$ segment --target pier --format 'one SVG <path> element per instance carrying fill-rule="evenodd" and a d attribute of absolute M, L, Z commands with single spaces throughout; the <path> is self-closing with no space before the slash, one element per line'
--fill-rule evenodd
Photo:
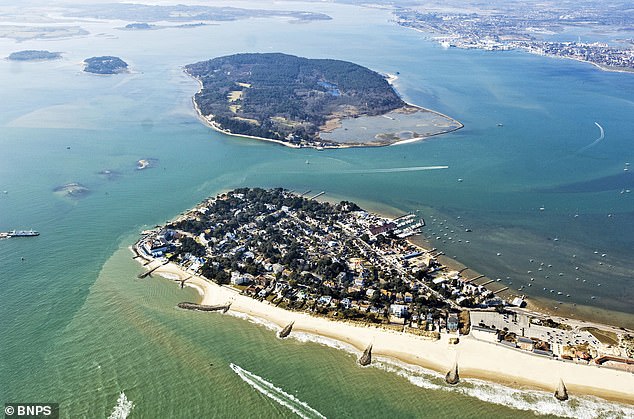
<path fill-rule="evenodd" d="M 325 194 L 325 191 L 321 191 L 321 192 L 315 195 L 308 199 L 312 200 L 317 198 Z"/>
<path fill-rule="evenodd" d="M 509 287 L 507 286 L 505 287 L 504 287 L 501 289 L 497 291 L 495 291 L 492 293 L 496 294 L 500 293 L 509 289 Z"/>
<path fill-rule="evenodd" d="M 495 282 L 495 280 L 491 280 L 493 279 L 483 282 L 485 283 L 479 284 L 481 286 L 485 286 L 493 282 Z"/>

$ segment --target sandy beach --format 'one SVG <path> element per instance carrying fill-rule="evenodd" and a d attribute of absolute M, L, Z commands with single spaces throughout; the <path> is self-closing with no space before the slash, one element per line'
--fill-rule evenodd
<path fill-rule="evenodd" d="M 354 347 L 361 353 L 369 343 L 373 343 L 373 355 L 391 358 L 404 363 L 429 369 L 445 374 L 456 361 L 462 378 L 478 378 L 523 389 L 539 389 L 553 393 L 561 378 L 572 395 L 592 395 L 615 401 L 634 404 L 634 375 L 628 372 L 549 359 L 544 357 L 503 347 L 499 345 L 478 340 L 470 336 L 461 336 L 458 345 L 449 344 L 449 335 L 443 333 L 440 340 L 433 341 L 410 334 L 373 327 L 334 321 L 300 312 L 287 311 L 264 302 L 257 301 L 228 286 L 220 286 L 183 270 L 177 265 L 171 263 L 158 268 L 153 272 L 172 280 L 187 279 L 185 285 L 195 288 L 201 295 L 201 304 L 212 305 L 231 303 L 230 312 L 238 312 L 283 327 L 291 321 L 295 322 L 293 330 L 330 338 Z M 161 262 L 153 261 L 145 267 L 150 270 Z M 206 312 L 200 315 L 214 315 Z"/>

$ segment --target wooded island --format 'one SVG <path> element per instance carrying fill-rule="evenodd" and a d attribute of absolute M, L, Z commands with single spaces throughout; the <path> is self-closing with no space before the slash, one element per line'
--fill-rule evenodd
<path fill-rule="evenodd" d="M 354 63 L 330 59 L 310 59 L 279 53 L 246 53 L 215 58 L 186 66 L 185 71 L 200 81 L 201 89 L 193 98 L 201 116 L 215 128 L 226 133 L 279 141 L 287 145 L 304 146 L 338 146 L 337 142 L 320 138 L 320 132 L 328 132 L 340 127 L 341 119 L 384 115 L 395 110 L 412 114 L 422 109 L 409 105 L 402 100 L 383 75 Z M 380 144 L 374 143 L 370 145 L 385 145 L 391 141 L 385 141 Z M 392 138 L 391 144 L 399 139 Z"/>

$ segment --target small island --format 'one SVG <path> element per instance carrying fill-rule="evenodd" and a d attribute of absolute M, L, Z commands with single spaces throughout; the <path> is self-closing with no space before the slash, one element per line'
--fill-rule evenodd
<path fill-rule="evenodd" d="M 127 71 L 128 64 L 120 58 L 112 56 L 102 56 L 98 57 L 92 57 L 84 60 L 85 66 L 83 71 L 96 74 L 118 74 Z"/>
<path fill-rule="evenodd" d="M 220 57 L 185 66 L 185 71 L 200 82 L 201 88 L 194 98 L 194 103 L 201 117 L 214 128 L 228 134 L 268 140 L 295 147 L 314 147 L 379 146 L 420 139 L 460 129 L 462 124 L 444 115 L 404 102 L 383 75 L 354 63 L 330 59 L 310 59 L 279 53 L 248 53 Z M 354 119 L 356 123 L 346 123 Z"/>
<path fill-rule="evenodd" d="M 144 23 L 131 23 L 126 25 L 123 29 L 128 30 L 148 30 L 155 29 L 156 25 L 146 23 L 142 22 Z"/>
<path fill-rule="evenodd" d="M 7 58 L 8 60 L 15 61 L 34 61 L 53 60 L 61 58 L 61 52 L 52 52 L 45 50 L 24 50 L 11 53 Z"/>

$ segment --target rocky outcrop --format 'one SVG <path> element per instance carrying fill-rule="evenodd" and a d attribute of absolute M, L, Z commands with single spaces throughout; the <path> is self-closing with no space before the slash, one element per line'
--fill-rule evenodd
<path fill-rule="evenodd" d="M 225 313 L 230 309 L 231 303 L 220 305 L 205 305 L 188 302 L 180 302 L 177 306 L 182 309 L 202 311 L 221 311 Z"/>
<path fill-rule="evenodd" d="M 278 334 L 279 337 L 282 338 L 286 338 L 291 333 L 293 325 L 294 325 L 294 321 L 293 321 L 290 323 L 281 330 Z"/>
<path fill-rule="evenodd" d="M 449 384 L 454 385 L 458 384 L 459 380 L 460 380 L 458 371 L 458 367 L 457 363 L 454 363 L 454 365 L 452 369 L 446 374 L 445 381 Z"/>
<path fill-rule="evenodd" d="M 372 344 L 370 344 L 364 351 L 358 361 L 360 365 L 365 366 L 371 364 L 372 358 L 371 352 L 372 350 Z"/>
<path fill-rule="evenodd" d="M 563 380 L 560 379 L 559 384 L 554 394 L 555 398 L 561 401 L 565 401 L 569 398 L 567 390 Z"/>

